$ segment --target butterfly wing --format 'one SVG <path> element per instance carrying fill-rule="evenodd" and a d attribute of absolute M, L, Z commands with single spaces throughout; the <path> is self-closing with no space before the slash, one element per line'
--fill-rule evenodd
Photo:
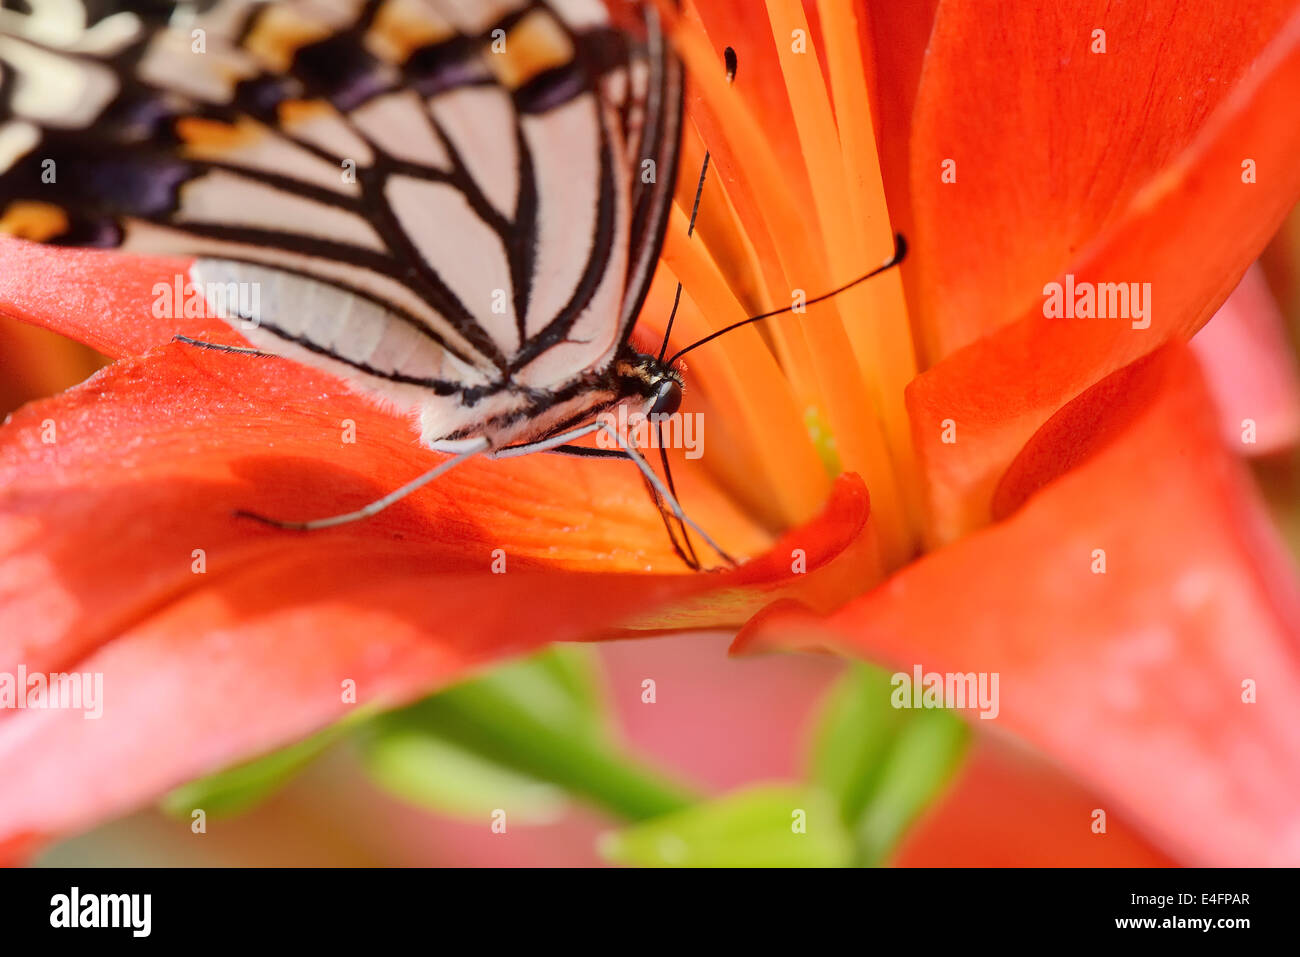
<path fill-rule="evenodd" d="M 501 439 L 528 438 L 586 400 L 584 390 L 625 342 L 654 270 L 671 196 L 681 109 L 681 68 L 665 47 L 651 8 L 634 4 L 632 21 L 614 24 L 601 0 L 222 0 L 196 7 L 134 2 L 77 22 L 67 0 L 28 0 L 28 14 L 0 9 L 0 230 L 40 241 L 197 256 L 190 276 L 216 310 L 257 346 L 325 369 L 404 409 L 419 410 L 426 442 L 493 432 Z"/>

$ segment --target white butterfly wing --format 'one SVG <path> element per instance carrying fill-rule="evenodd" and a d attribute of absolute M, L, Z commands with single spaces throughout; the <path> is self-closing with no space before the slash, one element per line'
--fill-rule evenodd
<path fill-rule="evenodd" d="M 228 306 L 229 320 L 258 347 L 332 372 L 387 402 L 418 413 L 428 444 L 485 433 L 497 443 L 531 438 L 601 397 L 586 394 L 624 342 L 655 268 L 673 182 L 681 100 L 680 69 L 664 46 L 648 7 L 644 43 L 612 24 L 600 0 L 288 0 L 273 4 L 223 0 L 192 16 L 155 17 L 159 4 L 133 4 L 91 23 L 69 24 L 52 13 L 68 4 L 32 0 L 30 16 L 0 10 L 0 213 L 10 232 L 47 241 L 195 255 L 192 280 Z M 54 184 L 41 180 L 44 160 L 59 171 Z"/>

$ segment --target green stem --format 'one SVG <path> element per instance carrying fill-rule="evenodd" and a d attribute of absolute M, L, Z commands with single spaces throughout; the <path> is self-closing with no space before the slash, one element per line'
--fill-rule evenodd
<path fill-rule="evenodd" d="M 571 793 L 579 795 L 607 811 L 630 822 L 645 820 L 680 810 L 698 802 L 701 798 L 655 769 L 609 746 L 586 747 L 570 741 L 545 750 L 540 759 L 547 770 L 546 777 Z"/>
<path fill-rule="evenodd" d="M 648 766 L 620 752 L 615 745 L 599 736 L 560 730 L 548 725 L 504 694 L 496 694 L 480 686 L 465 694 L 458 688 L 449 689 L 409 709 L 410 719 L 438 729 L 438 734 L 469 749 L 577 795 L 628 821 L 639 821 L 686 808 L 700 800 L 690 790 Z"/>

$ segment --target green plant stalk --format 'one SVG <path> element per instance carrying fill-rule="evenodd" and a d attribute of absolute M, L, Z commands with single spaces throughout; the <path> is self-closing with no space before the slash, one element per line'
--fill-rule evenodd
<path fill-rule="evenodd" d="M 414 722 L 416 727 L 437 728 L 436 733 L 448 740 L 559 787 L 598 806 L 627 821 L 639 821 L 683 809 L 699 801 L 700 797 L 660 772 L 620 752 L 616 745 L 599 737 L 560 730 L 543 723 L 504 694 L 491 693 L 480 687 L 468 694 L 453 688 L 408 709 L 400 720 Z"/>

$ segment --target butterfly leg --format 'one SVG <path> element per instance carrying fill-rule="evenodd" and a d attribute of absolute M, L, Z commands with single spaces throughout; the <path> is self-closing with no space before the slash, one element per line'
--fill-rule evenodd
<path fill-rule="evenodd" d="M 272 519 L 244 510 L 237 511 L 236 516 L 249 518 L 279 528 L 295 530 L 315 530 L 350 523 L 368 518 L 385 509 L 476 455 L 486 450 L 488 445 L 487 440 L 482 438 L 477 444 L 469 446 L 417 478 L 391 493 L 353 512 L 305 522 L 289 522 Z"/>
<path fill-rule="evenodd" d="M 677 519 L 675 525 L 670 519 L 670 514 L 664 507 L 657 495 L 653 495 L 675 549 L 693 569 L 700 569 L 700 564 L 688 530 L 683 522 Z M 655 431 L 660 457 L 664 480 L 672 497 L 676 499 L 678 494 L 672 472 L 667 446 L 664 441 L 662 421 L 655 421 Z M 685 547 L 685 555 L 677 543 L 678 533 Z"/>
<path fill-rule="evenodd" d="M 172 337 L 172 341 L 184 343 L 193 346 L 222 352 L 248 355 L 258 357 L 277 357 L 273 354 L 264 352 L 251 348 L 234 346 L 204 341 L 177 334 Z"/>
<path fill-rule="evenodd" d="M 667 508 L 655 488 L 643 477 L 647 491 L 660 515 L 674 550 L 684 563 L 693 571 L 699 571 L 702 567 L 688 536 L 681 524 Z M 618 449 L 603 449 L 586 446 L 565 445 L 549 450 L 554 453 L 568 455 L 573 457 L 630 460 L 630 456 Z M 669 490 L 675 491 L 669 478 Z"/>
<path fill-rule="evenodd" d="M 604 431 L 633 462 L 662 499 L 674 516 L 697 533 L 723 560 L 732 565 L 739 564 L 713 540 L 696 522 L 686 515 L 677 501 L 639 452 L 628 444 L 613 425 L 600 421 L 526 445 L 508 447 L 489 454 L 491 458 L 503 458 L 556 449 L 599 431 Z"/>

